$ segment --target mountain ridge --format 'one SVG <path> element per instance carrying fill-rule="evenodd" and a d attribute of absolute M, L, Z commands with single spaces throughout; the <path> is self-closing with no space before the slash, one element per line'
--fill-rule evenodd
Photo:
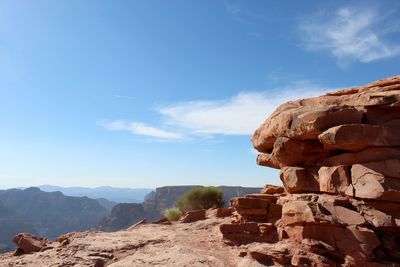
<path fill-rule="evenodd" d="M 43 192 L 39 188 L 31 187 L 23 190 L 19 189 L 0 190 L 0 243 L 4 250 L 12 249 L 14 246 L 11 242 L 11 237 L 19 232 L 29 232 L 50 238 L 55 238 L 61 234 L 68 232 L 91 229 L 105 216 L 109 213 L 98 201 L 87 197 L 80 197 L 66 196 L 59 192 Z"/>
<path fill-rule="evenodd" d="M 84 196 L 95 199 L 102 198 L 118 203 L 138 203 L 142 202 L 145 196 L 154 189 L 150 188 L 123 188 L 107 186 L 91 187 L 84 187 L 78 186 L 66 187 L 51 185 L 40 185 L 35 187 L 37 187 L 46 192 L 52 192 L 59 191 L 66 195 L 79 197 Z"/>

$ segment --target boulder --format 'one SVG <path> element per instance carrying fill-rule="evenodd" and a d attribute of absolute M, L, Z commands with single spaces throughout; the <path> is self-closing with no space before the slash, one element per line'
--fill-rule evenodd
<path fill-rule="evenodd" d="M 363 227 L 349 226 L 344 228 L 342 227 L 329 224 L 304 224 L 302 225 L 290 225 L 285 227 L 285 232 L 287 233 L 288 237 L 299 242 L 305 239 L 310 239 L 319 240 L 327 244 L 332 247 L 343 255 L 350 255 L 355 258 L 359 262 L 365 262 L 374 257 L 373 252 L 380 244 L 379 240 L 372 230 Z"/>
<path fill-rule="evenodd" d="M 363 225 L 367 224 L 365 219 L 355 208 L 350 205 L 347 205 L 343 206 L 338 204 L 340 203 L 336 203 L 333 201 L 328 201 L 324 202 L 321 198 L 321 200 L 319 200 L 320 205 L 326 210 L 328 211 L 331 216 L 331 222 L 333 223 L 337 223 L 343 225 Z"/>
<path fill-rule="evenodd" d="M 336 237 L 338 250 L 343 252 L 344 254 L 351 255 L 355 255 L 360 254 L 361 258 L 367 257 L 368 258 L 373 258 L 372 254 L 374 249 L 378 247 L 381 243 L 374 231 L 370 229 L 364 227 L 354 226 L 348 226 L 344 231 L 343 236 L 339 237 Z"/>
<path fill-rule="evenodd" d="M 184 223 L 195 222 L 193 221 L 204 220 L 206 217 L 206 210 L 204 209 L 200 210 L 198 210 L 190 211 L 186 212 L 180 220 L 180 222 Z"/>
<path fill-rule="evenodd" d="M 316 223 L 325 222 L 329 223 L 333 221 L 330 213 L 325 211 L 323 207 L 319 203 L 315 202 L 308 201 L 304 201 L 298 200 L 300 201 L 290 201 L 283 205 L 282 210 L 282 216 L 281 223 L 284 225 L 298 224 L 309 223 Z"/>
<path fill-rule="evenodd" d="M 260 233 L 259 240 L 262 242 L 270 243 L 274 243 L 278 242 L 279 238 L 278 239 L 278 234 L 276 226 L 272 223 L 261 223 L 263 224 L 259 224 L 259 229 Z"/>
<path fill-rule="evenodd" d="M 273 185 L 269 184 L 266 184 L 262 190 L 259 192 L 262 194 L 280 194 L 284 192 L 284 187 L 280 186 Z"/>
<path fill-rule="evenodd" d="M 232 215 L 232 212 L 235 210 L 231 207 L 227 207 L 229 208 L 217 208 L 216 211 L 216 217 L 227 217 Z"/>
<path fill-rule="evenodd" d="M 364 217 L 373 227 L 378 228 L 386 228 L 384 229 L 400 227 L 400 203 L 381 201 L 370 200 L 366 200 L 358 201 L 352 200 L 352 202 L 357 202 L 356 206 L 360 213 L 362 213 Z"/>
<path fill-rule="evenodd" d="M 314 169 L 308 169 L 301 167 L 285 167 L 281 169 L 280 176 L 281 181 L 282 181 L 286 191 L 291 193 L 302 192 L 319 192 L 320 188 L 319 184 L 317 171 Z"/>
<path fill-rule="evenodd" d="M 220 230 L 222 234 L 224 239 L 232 241 L 236 243 L 243 243 L 251 241 L 256 241 L 270 243 L 274 243 L 278 242 L 278 236 L 277 229 L 275 225 L 271 223 L 264 223 L 258 224 L 254 222 L 245 222 L 247 223 L 227 224 L 220 224 Z"/>
<path fill-rule="evenodd" d="M 278 197 L 273 195 L 265 194 L 251 194 L 244 197 L 237 198 L 231 199 L 231 206 L 235 208 L 240 217 L 247 221 L 256 222 L 274 222 L 279 219 L 280 219 L 282 206 L 276 203 Z"/>
<path fill-rule="evenodd" d="M 221 224 L 220 226 L 220 230 L 223 236 L 223 238 L 231 241 L 238 242 L 243 243 L 241 242 L 256 241 L 259 239 L 260 235 L 260 231 L 257 223 L 246 222 L 248 223 L 232 224 Z"/>
<path fill-rule="evenodd" d="M 247 197 L 240 197 L 231 199 L 231 206 L 235 208 L 236 210 L 241 209 L 254 209 L 267 210 L 269 203 L 271 203 L 270 199 L 256 198 L 248 197 L 252 195 L 248 195 Z"/>
<path fill-rule="evenodd" d="M 334 150 L 360 151 L 370 147 L 383 147 L 400 146 L 400 135 L 398 134 L 400 131 L 400 120 L 398 124 L 392 127 L 386 127 L 378 125 L 358 124 L 346 124 L 337 126 L 330 128 L 318 136 L 319 141 L 324 145 L 324 149 L 329 151 Z"/>
<path fill-rule="evenodd" d="M 273 151 L 270 156 L 270 158 L 278 162 L 279 167 L 290 166 L 313 166 L 317 164 L 321 157 L 326 157 L 327 153 L 323 149 L 323 145 L 317 140 L 307 140 L 301 141 L 292 139 L 285 137 L 278 137 L 274 144 Z"/>
<path fill-rule="evenodd" d="M 237 212 L 240 216 L 244 218 L 248 221 L 267 221 L 268 209 L 269 204 L 271 203 L 270 200 L 266 199 L 252 198 L 245 197 L 241 197 L 239 198 L 235 198 L 231 200 L 231 206 L 234 207 Z"/>
<path fill-rule="evenodd" d="M 399 169 L 400 163 L 400 159 L 389 159 L 389 160 L 370 162 L 368 162 L 361 164 L 365 167 L 375 172 L 376 173 L 383 174 L 381 175 L 386 176 L 394 178 L 399 178 L 400 180 L 400 167 Z"/>
<path fill-rule="evenodd" d="M 318 171 L 319 188 L 321 192 L 325 192 L 335 194 L 344 194 L 350 185 L 351 178 L 349 168 L 346 166 L 339 165 L 341 166 L 327 167 L 321 167 Z"/>
<path fill-rule="evenodd" d="M 400 202 L 400 180 L 398 179 L 389 177 L 375 171 L 362 164 L 354 164 L 351 169 L 351 176 L 352 184 L 354 188 L 355 192 L 355 197 L 371 199 L 388 200 L 386 201 Z"/>
<path fill-rule="evenodd" d="M 280 169 L 280 165 L 278 161 L 275 157 L 276 156 L 271 154 L 265 153 L 263 153 L 258 155 L 256 161 L 258 165 L 262 166 L 269 167 L 277 169 Z"/>
<path fill-rule="evenodd" d="M 38 238 L 35 236 L 29 233 L 18 233 L 20 234 L 15 235 L 12 240 L 18 247 L 23 253 L 28 253 L 37 252 L 44 248 L 46 245 L 46 241 Z"/>

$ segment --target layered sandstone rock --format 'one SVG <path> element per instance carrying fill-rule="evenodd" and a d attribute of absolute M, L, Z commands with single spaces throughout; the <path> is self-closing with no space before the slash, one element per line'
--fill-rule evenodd
<path fill-rule="evenodd" d="M 195 210 L 186 212 L 180 220 L 180 222 L 185 223 L 192 222 L 200 220 L 204 220 L 206 217 L 206 210 L 204 209 L 200 209 L 202 210 Z"/>
<path fill-rule="evenodd" d="M 259 194 L 254 194 L 232 200 L 231 205 L 237 210 L 237 221 L 229 226 L 220 226 L 225 239 L 238 243 L 257 241 L 262 242 L 277 242 L 275 249 L 257 250 L 249 253 L 255 259 L 276 264 L 300 266 L 393 266 L 400 261 L 400 75 L 358 87 L 331 93 L 318 97 L 289 102 L 282 105 L 255 131 L 252 140 L 255 148 L 261 153 L 256 159 L 259 165 L 280 169 L 284 192 L 266 188 Z M 263 235 L 261 229 L 269 229 Z"/>
<path fill-rule="evenodd" d="M 37 252 L 41 250 L 46 247 L 46 245 L 47 241 L 43 239 L 40 239 L 33 235 L 29 233 L 20 233 L 16 235 L 15 235 L 12 240 L 18 247 L 17 251 L 14 253 L 19 254 Z"/>

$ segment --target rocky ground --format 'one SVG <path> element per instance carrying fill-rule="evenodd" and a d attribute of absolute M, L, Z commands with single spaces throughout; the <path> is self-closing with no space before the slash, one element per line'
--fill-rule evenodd
<path fill-rule="evenodd" d="M 107 233 L 90 231 L 71 233 L 59 239 L 63 242 L 49 242 L 43 251 L 15 256 L 11 253 L 0 254 L 0 266 L 103 266 L 142 266 L 218 266 L 264 266 L 252 258 L 249 254 L 240 256 L 239 254 L 258 249 L 256 244 L 232 246 L 222 241 L 222 236 L 219 225 L 232 222 L 233 217 L 219 218 L 211 216 L 207 219 L 189 223 L 174 223 L 170 225 L 154 224 L 141 224 L 130 230 Z"/>

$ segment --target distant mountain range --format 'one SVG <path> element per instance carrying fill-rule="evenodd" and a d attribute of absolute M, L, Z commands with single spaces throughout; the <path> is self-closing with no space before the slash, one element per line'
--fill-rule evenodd
<path fill-rule="evenodd" d="M 29 232 L 40 237 L 46 237 L 53 239 L 66 232 L 98 229 L 105 231 L 113 231 L 127 228 L 139 220 L 143 219 L 152 220 L 159 219 L 165 209 L 173 207 L 178 198 L 188 191 L 199 186 L 167 186 L 158 188 L 153 191 L 149 189 L 137 189 L 102 187 L 95 188 L 75 187 L 63 187 L 44 185 L 38 188 L 34 187 L 19 189 L 0 190 L 0 252 L 14 249 L 14 244 L 10 241 L 14 235 L 20 232 Z M 259 192 L 261 188 L 250 188 L 234 186 L 219 186 L 223 190 L 225 203 L 228 204 L 230 198 L 252 193 Z M 120 201 L 126 203 L 116 203 Z"/>
<path fill-rule="evenodd" d="M 199 185 L 192 185 L 188 186 L 168 186 L 156 188 L 156 190 L 149 193 L 141 204 L 135 203 L 123 203 L 115 205 L 112 210 L 110 215 L 106 217 L 99 223 L 98 228 L 103 231 L 115 231 L 127 228 L 139 220 L 145 219 L 149 221 L 159 219 L 164 216 L 163 215 L 164 210 L 173 207 L 178 199 L 187 192 L 195 188 L 204 187 Z M 229 199 L 236 197 L 243 196 L 247 194 L 256 193 L 260 192 L 261 188 L 251 187 L 229 186 L 219 186 L 218 188 L 222 190 L 224 194 L 224 200 L 225 206 L 229 206 Z"/>
<path fill-rule="evenodd" d="M 33 187 L 22 190 L 18 189 L 0 190 L 0 251 L 5 251 L 14 248 L 11 239 L 16 233 L 23 232 L 29 232 L 41 236 L 45 236 L 51 239 L 55 238 L 62 234 L 67 232 L 85 230 L 90 229 L 97 225 L 100 220 L 109 214 L 109 211 L 96 200 L 85 197 L 76 197 L 66 196 L 59 192 L 45 192 Z"/>
<path fill-rule="evenodd" d="M 113 202 L 120 203 L 140 203 L 144 201 L 145 196 L 149 193 L 155 189 L 147 188 L 119 188 L 107 186 L 95 187 L 96 188 L 82 187 L 63 187 L 51 185 L 41 185 L 37 187 L 46 192 L 54 192 L 58 191 L 63 193 L 64 195 L 80 197 L 85 196 L 89 198 L 96 199 L 102 198 Z"/>

